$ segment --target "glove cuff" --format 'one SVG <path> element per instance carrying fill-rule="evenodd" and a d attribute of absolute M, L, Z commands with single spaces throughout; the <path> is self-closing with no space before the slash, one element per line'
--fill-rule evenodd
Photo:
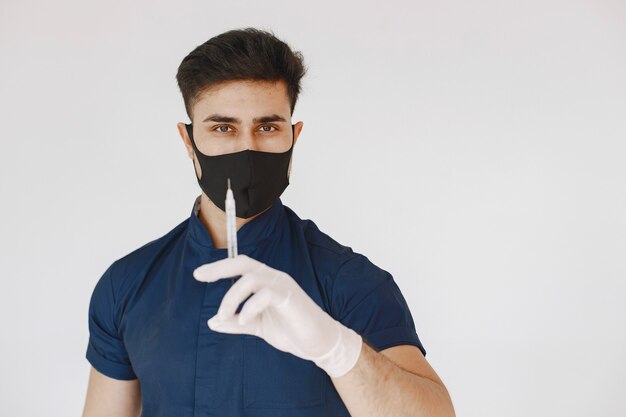
<path fill-rule="evenodd" d="M 337 341 L 332 349 L 327 353 L 317 358 L 313 359 L 314 363 L 321 368 L 330 376 L 335 378 L 345 375 L 354 367 L 358 360 L 362 347 L 362 338 L 358 333 L 335 320 L 335 323 L 338 330 L 338 334 Z"/>

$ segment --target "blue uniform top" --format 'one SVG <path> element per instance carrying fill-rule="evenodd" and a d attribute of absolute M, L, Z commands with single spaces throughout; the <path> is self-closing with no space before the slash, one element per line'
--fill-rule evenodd
<path fill-rule="evenodd" d="M 190 216 L 167 233 L 113 262 L 98 281 L 91 296 L 88 315 L 89 337 L 86 358 L 96 370 L 112 378 L 123 380 L 140 379 L 143 417 L 280 416 L 350 416 L 328 375 L 313 362 L 276 349 L 257 336 L 213 332 L 206 321 L 216 313 L 223 296 L 233 283 L 229 278 L 210 283 L 196 281 L 191 272 L 200 265 L 225 258 L 228 250 L 215 248 L 207 230 L 198 217 L 200 197 L 196 197 Z M 418 337 L 410 311 L 401 292 L 390 274 L 374 265 L 365 257 L 338 243 L 318 229 L 312 221 L 301 219 L 278 198 L 272 207 L 241 227 L 237 233 L 240 252 L 289 274 L 324 311 L 359 334 L 376 350 L 404 344 L 414 345 L 426 353 Z"/>

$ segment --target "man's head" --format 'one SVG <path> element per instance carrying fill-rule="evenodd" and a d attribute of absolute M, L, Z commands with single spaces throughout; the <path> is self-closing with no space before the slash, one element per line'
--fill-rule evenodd
<path fill-rule="evenodd" d="M 207 156 L 231 154 L 246 150 L 274 153 L 285 153 L 295 144 L 303 125 L 300 120 L 292 127 L 291 118 L 300 90 L 300 81 L 306 72 L 301 53 L 292 51 L 287 45 L 268 32 L 252 28 L 232 30 L 219 35 L 194 49 L 180 64 L 177 75 L 178 83 L 184 100 L 187 113 L 192 122 L 190 136 L 184 123 L 178 123 L 178 129 L 189 156 L 193 160 L 199 182 L 205 191 L 210 177 L 203 179 L 202 169 L 191 143 L 192 138 L 198 151 Z M 242 192 L 249 188 L 242 184 Z"/>

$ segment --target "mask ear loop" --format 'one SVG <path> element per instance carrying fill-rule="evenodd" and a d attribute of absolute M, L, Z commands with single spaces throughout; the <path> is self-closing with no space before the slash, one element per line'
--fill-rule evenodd
<path fill-rule="evenodd" d="M 190 122 L 190 124 L 185 124 L 188 135 L 192 143 L 192 147 L 194 151 L 195 157 L 198 158 L 198 154 L 201 153 L 197 147 L 195 143 L 195 141 L 193 137 L 193 126 Z M 200 177 L 198 175 L 195 165 L 194 161 L 192 159 L 192 164 L 194 168 L 194 172 L 198 181 L 200 181 Z"/>
<path fill-rule="evenodd" d="M 190 122 L 190 124 L 185 124 L 185 127 L 186 125 L 188 135 L 192 143 L 192 145 L 196 153 L 201 153 L 197 147 L 195 140 L 193 137 L 193 126 Z"/>
<path fill-rule="evenodd" d="M 295 124 L 291 124 L 292 130 L 292 143 L 290 149 L 286 152 L 290 152 L 292 153 L 290 159 L 288 167 L 287 178 L 288 182 L 291 175 L 291 171 L 293 156 L 293 148 L 295 141 Z"/>

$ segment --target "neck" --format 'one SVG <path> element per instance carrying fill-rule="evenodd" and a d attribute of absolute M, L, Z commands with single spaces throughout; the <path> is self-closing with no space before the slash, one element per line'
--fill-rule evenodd
<path fill-rule="evenodd" d="M 215 248 L 220 249 L 227 248 L 226 217 L 226 213 L 218 207 L 207 197 L 205 193 L 202 193 L 200 200 L 200 207 L 198 215 L 200 220 L 206 228 L 213 242 Z M 251 221 L 265 211 L 265 210 L 249 218 L 235 218 L 237 231 L 245 224 Z"/>

